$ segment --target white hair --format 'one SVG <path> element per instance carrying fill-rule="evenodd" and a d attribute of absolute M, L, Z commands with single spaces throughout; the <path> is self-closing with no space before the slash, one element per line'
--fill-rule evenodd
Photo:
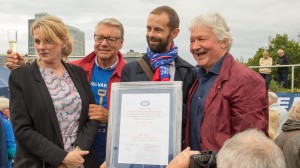
<path fill-rule="evenodd" d="M 267 137 L 261 132 L 257 130 L 253 129 L 249 129 L 240 133 L 238 133 L 231 138 L 226 141 L 221 149 L 218 154 L 217 158 L 217 162 L 218 168 L 284 168 L 286 167 L 285 163 L 285 159 L 283 154 L 280 148 L 276 145 L 274 141 L 273 141 Z"/>
<path fill-rule="evenodd" d="M 4 97 L 0 97 L 0 110 L 2 111 L 4 109 L 9 108 L 9 99 L 8 99 Z"/>
<path fill-rule="evenodd" d="M 216 12 L 212 12 L 212 13 L 203 14 L 196 17 L 192 20 L 190 26 L 189 25 L 189 30 L 191 31 L 195 28 L 201 26 L 211 27 L 216 36 L 219 41 L 223 41 L 224 39 L 228 39 L 228 43 L 227 47 L 228 51 L 230 50 L 233 40 L 231 34 L 230 29 L 227 24 L 223 16 Z"/>

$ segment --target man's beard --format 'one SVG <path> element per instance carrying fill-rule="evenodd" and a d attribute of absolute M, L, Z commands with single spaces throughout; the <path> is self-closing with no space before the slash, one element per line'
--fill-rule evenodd
<path fill-rule="evenodd" d="M 163 53 L 168 51 L 169 49 L 167 48 L 170 37 L 170 33 L 164 41 L 162 38 L 149 37 L 148 35 L 147 40 L 148 46 L 152 52 L 157 53 Z M 160 42 L 157 44 L 150 44 L 150 41 Z"/>

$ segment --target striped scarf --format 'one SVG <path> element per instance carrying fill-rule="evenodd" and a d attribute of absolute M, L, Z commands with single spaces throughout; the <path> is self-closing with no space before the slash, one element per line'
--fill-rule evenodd
<path fill-rule="evenodd" d="M 150 50 L 148 46 L 147 51 L 147 53 L 150 59 L 151 63 L 151 68 L 156 71 L 155 72 L 152 81 L 170 81 L 170 72 L 169 67 L 168 65 L 174 61 L 177 58 L 178 54 L 178 47 L 174 45 L 174 42 L 172 42 L 172 44 L 169 51 L 168 51 L 164 53 L 155 53 Z"/>

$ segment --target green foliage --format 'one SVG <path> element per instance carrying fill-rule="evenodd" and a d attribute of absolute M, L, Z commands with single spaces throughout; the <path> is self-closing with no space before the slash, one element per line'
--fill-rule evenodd
<path fill-rule="evenodd" d="M 287 88 L 289 89 L 285 89 L 283 86 L 283 84 L 281 84 L 279 85 L 277 81 L 271 80 L 269 84 L 269 88 L 268 90 L 276 93 L 279 92 L 292 92 L 291 89 Z M 294 88 L 293 92 L 296 93 L 300 93 L 300 88 Z"/>
<path fill-rule="evenodd" d="M 271 38 L 270 43 L 266 48 L 266 50 L 269 52 L 269 56 L 273 59 L 273 65 L 276 65 L 278 58 L 278 57 L 277 53 L 278 49 L 283 49 L 285 54 L 287 54 L 289 57 L 290 64 L 300 64 L 299 60 L 300 52 L 300 44 L 293 40 L 289 40 L 287 34 L 282 34 L 284 35 L 277 34 L 275 38 Z M 260 58 L 262 58 L 263 53 L 265 49 L 265 47 L 260 47 L 254 56 L 254 57 L 250 58 L 246 64 L 248 66 L 258 66 Z M 300 67 L 295 67 L 294 80 L 295 80 L 294 85 L 296 88 L 300 88 L 300 80 L 299 76 L 300 72 Z M 272 75 L 275 80 L 277 76 L 277 68 L 272 68 L 272 70 L 271 77 Z M 291 86 L 291 76 L 292 68 L 289 68 L 288 82 L 288 86 Z M 253 70 L 258 71 L 258 68 Z"/>
<path fill-rule="evenodd" d="M 268 90 L 276 93 L 277 92 L 291 92 L 290 89 L 285 89 L 282 84 L 279 85 L 277 81 L 271 80 L 269 84 L 269 89 Z"/>

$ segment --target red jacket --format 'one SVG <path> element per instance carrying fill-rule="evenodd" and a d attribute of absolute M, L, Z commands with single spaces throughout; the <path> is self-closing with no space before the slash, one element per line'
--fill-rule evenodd
<path fill-rule="evenodd" d="M 268 98 L 264 80 L 260 75 L 249 68 L 235 61 L 231 54 L 227 53 L 224 59 L 219 75 L 213 84 L 211 89 L 208 94 L 204 106 L 202 121 L 199 121 L 200 127 L 200 150 L 212 150 L 219 151 L 225 141 L 234 135 L 235 133 L 240 132 L 249 128 L 256 128 L 262 131 L 268 136 Z M 190 109 L 191 100 L 197 88 L 199 80 L 196 80 L 189 92 L 188 101 L 188 117 L 185 136 L 186 140 L 185 146 L 189 146 Z"/>
<path fill-rule="evenodd" d="M 118 62 L 116 68 L 113 73 L 108 83 L 107 94 L 107 109 L 109 109 L 110 101 L 111 84 L 114 82 L 120 82 L 121 74 L 123 67 L 125 64 L 126 63 L 123 56 L 121 52 L 118 52 Z M 95 53 L 93 52 L 91 53 L 85 57 L 78 60 L 72 61 L 71 64 L 77 65 L 82 67 L 86 73 L 87 75 L 88 81 L 91 82 L 91 80 L 92 72 L 95 61 L 95 60 L 97 57 Z"/>

